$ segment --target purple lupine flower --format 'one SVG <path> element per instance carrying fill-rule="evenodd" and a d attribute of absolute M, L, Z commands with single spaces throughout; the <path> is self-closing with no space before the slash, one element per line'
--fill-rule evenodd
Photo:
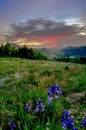
<path fill-rule="evenodd" d="M 53 94 L 51 90 L 51 88 L 48 89 L 48 94 L 49 96 L 53 96 Z"/>
<path fill-rule="evenodd" d="M 67 127 L 66 123 L 64 122 L 66 121 L 62 121 L 61 124 L 62 128 L 65 130 Z"/>
<path fill-rule="evenodd" d="M 56 86 L 52 86 L 51 89 L 52 93 L 55 94 L 57 90 L 57 87 Z"/>
<path fill-rule="evenodd" d="M 54 98 L 59 100 L 61 98 L 59 96 L 63 95 L 61 89 L 60 91 L 60 87 L 57 85 L 53 86 L 52 87 L 48 89 L 48 102 L 47 100 L 48 104 L 52 103 L 53 99 Z"/>
<path fill-rule="evenodd" d="M 52 86 L 52 87 L 48 89 L 48 95 L 51 96 L 55 95 L 55 94 L 59 93 L 60 89 L 60 88 L 57 84 L 56 86 Z"/>
<path fill-rule="evenodd" d="M 57 85 L 55 85 L 56 89 L 56 90 L 60 91 L 60 87 Z"/>
<path fill-rule="evenodd" d="M 74 126 L 74 119 L 70 117 L 66 120 L 66 124 L 68 128 L 72 128 L 73 130 Z"/>
<path fill-rule="evenodd" d="M 71 116 L 70 112 L 66 110 L 64 110 L 63 117 L 66 117 L 67 118 Z"/>
<path fill-rule="evenodd" d="M 15 130 L 16 126 L 14 122 L 10 122 L 10 126 L 9 124 L 10 130 Z"/>
<path fill-rule="evenodd" d="M 70 128 L 72 130 L 77 130 L 79 129 L 75 128 L 73 119 L 71 117 L 63 121 L 62 122 L 61 124 L 63 129 L 66 130 L 64 129 Z"/>
<path fill-rule="evenodd" d="M 39 108 L 37 106 L 36 109 L 35 108 L 34 112 L 37 113 L 39 112 Z"/>
<path fill-rule="evenodd" d="M 64 93 L 60 90 L 59 89 L 58 94 L 62 96 L 63 94 Z"/>
<path fill-rule="evenodd" d="M 83 116 L 82 121 L 80 125 L 80 128 L 86 127 L 86 117 L 84 117 Z"/>
<path fill-rule="evenodd" d="M 29 104 L 27 103 L 26 102 L 25 107 L 26 112 L 30 112 L 31 111 L 31 107 L 33 107 Z"/>
<path fill-rule="evenodd" d="M 45 112 L 45 108 L 43 106 L 41 110 L 43 112 Z"/>
<path fill-rule="evenodd" d="M 73 127 L 72 130 L 79 130 L 77 128 Z"/>
<path fill-rule="evenodd" d="M 36 103 L 37 105 L 34 111 L 36 113 L 38 113 L 41 109 L 41 112 L 45 112 L 45 108 L 43 103 L 41 102 L 40 98 L 39 98 Z"/>
<path fill-rule="evenodd" d="M 64 129 L 70 128 L 72 130 L 77 130 L 79 129 L 75 128 L 74 123 L 74 119 L 72 118 L 71 117 L 70 113 L 66 110 L 64 110 L 64 112 L 62 116 L 61 124 L 63 129 L 66 130 Z"/>
<path fill-rule="evenodd" d="M 50 96 L 49 95 L 47 103 L 50 104 L 52 103 L 53 99 L 53 98 L 54 97 Z"/>

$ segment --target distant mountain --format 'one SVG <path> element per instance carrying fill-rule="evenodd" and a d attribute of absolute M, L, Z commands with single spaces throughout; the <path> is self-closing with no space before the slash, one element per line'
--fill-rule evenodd
<path fill-rule="evenodd" d="M 64 48 L 61 50 L 64 54 L 65 57 L 86 57 L 86 46 L 82 46 L 78 47 L 68 47 Z"/>
<path fill-rule="evenodd" d="M 56 58 L 59 57 L 63 57 L 64 55 L 62 51 L 59 50 L 61 49 L 55 48 L 40 48 L 39 51 L 45 55 L 50 59 Z"/>
<path fill-rule="evenodd" d="M 61 48 L 57 49 L 59 48 L 43 48 L 39 49 L 41 52 L 42 53 L 48 57 L 50 59 L 61 57 L 86 57 L 86 46 L 78 46 L 80 47 L 68 46 L 70 47 Z"/>

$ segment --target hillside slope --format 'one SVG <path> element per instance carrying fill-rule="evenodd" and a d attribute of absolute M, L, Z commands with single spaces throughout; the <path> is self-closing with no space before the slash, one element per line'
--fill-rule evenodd
<path fill-rule="evenodd" d="M 45 130 L 47 126 L 47 121 L 49 129 L 57 130 L 62 130 L 61 123 L 61 117 L 65 109 L 72 112 L 71 113 L 75 120 L 75 124 L 77 128 L 79 128 L 81 119 L 82 119 L 82 116 L 86 116 L 86 105 L 85 107 L 86 101 L 86 65 L 83 65 L 71 63 L 48 61 L 37 60 L 33 60 L 14 58 L 0 58 L 0 122 L 0 129 L 8 130 L 10 122 L 14 122 L 16 124 L 17 130 L 41 130 L 39 129 Z M 48 105 L 48 88 L 50 91 L 50 87 L 58 84 L 61 90 L 63 95 L 59 96 L 60 100 L 55 99 L 54 98 L 52 103 Z M 41 107 L 40 109 L 39 107 L 40 112 L 34 113 L 39 109 L 35 109 L 38 102 L 36 101 L 40 98 L 43 103 L 42 108 L 44 103 L 44 106 L 45 112 L 41 114 Z M 28 106 L 30 103 L 31 107 L 31 110 L 29 106 Z"/>

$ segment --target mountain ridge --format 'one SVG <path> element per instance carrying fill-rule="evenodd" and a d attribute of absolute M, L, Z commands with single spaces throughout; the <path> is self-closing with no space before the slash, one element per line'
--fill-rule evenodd
<path fill-rule="evenodd" d="M 62 58 L 67 57 L 76 57 L 77 58 L 82 57 L 86 57 L 86 46 L 77 46 L 79 47 L 75 46 L 66 46 L 68 47 L 58 48 L 45 48 L 47 47 L 39 48 L 34 48 L 38 50 L 50 59 L 57 58 L 61 58 L 64 57 Z M 15 43 L 11 43 L 9 44 L 13 47 L 18 47 L 16 48 L 21 47 L 17 44 Z"/>
<path fill-rule="evenodd" d="M 59 48 L 61 49 L 57 48 L 46 48 L 48 49 L 44 48 L 40 49 L 39 50 L 50 59 L 61 57 L 78 57 L 76 58 L 82 57 L 86 57 L 86 46 L 78 46 L 80 47 L 72 46 L 67 46 L 69 47 Z"/>

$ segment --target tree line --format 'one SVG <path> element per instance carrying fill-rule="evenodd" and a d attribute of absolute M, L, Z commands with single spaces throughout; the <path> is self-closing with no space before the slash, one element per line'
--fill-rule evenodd
<path fill-rule="evenodd" d="M 73 58 L 67 57 L 62 57 L 60 58 L 53 58 L 53 60 L 63 62 L 70 62 L 75 63 L 86 64 L 86 57 L 77 57 Z"/>
<path fill-rule="evenodd" d="M 47 56 L 44 55 L 39 51 L 35 49 L 29 48 L 25 46 L 19 47 L 14 47 L 10 45 L 12 44 L 8 43 L 5 45 L 1 44 L 0 49 L 0 57 L 18 57 L 23 58 L 34 59 L 43 60 L 47 60 Z"/>

